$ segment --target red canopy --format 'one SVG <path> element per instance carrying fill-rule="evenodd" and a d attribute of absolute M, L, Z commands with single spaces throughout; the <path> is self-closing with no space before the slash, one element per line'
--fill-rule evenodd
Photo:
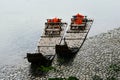
<path fill-rule="evenodd" d="M 77 24 L 82 24 L 82 23 L 84 16 L 83 15 L 78 13 L 78 14 L 75 15 L 74 23 Z"/>
<path fill-rule="evenodd" d="M 77 17 L 83 17 L 81 18 L 85 17 L 83 15 L 78 13 L 79 14 L 74 15 Z"/>
<path fill-rule="evenodd" d="M 55 17 L 55 18 L 52 19 L 52 22 L 56 23 L 57 22 L 61 22 L 61 19 Z"/>
<path fill-rule="evenodd" d="M 57 19 L 56 17 L 52 19 L 54 23 L 55 22 L 58 22 L 58 17 Z"/>
<path fill-rule="evenodd" d="M 77 19 L 75 22 L 75 24 L 82 24 L 82 20 Z"/>
<path fill-rule="evenodd" d="M 47 19 L 47 22 L 51 22 L 52 20 L 51 19 Z"/>

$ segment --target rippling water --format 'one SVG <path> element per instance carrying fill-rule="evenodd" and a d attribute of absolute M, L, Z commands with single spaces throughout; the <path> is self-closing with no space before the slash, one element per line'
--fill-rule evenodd
<path fill-rule="evenodd" d="M 88 16 L 92 18 L 94 18 L 94 23 L 91 30 L 90 31 L 89 36 L 92 36 L 100 33 L 105 32 L 108 30 L 119 27 L 120 25 L 119 20 L 120 22 L 120 11 L 118 8 L 120 7 L 119 3 L 120 1 L 116 0 L 117 1 L 109 0 L 99 0 L 101 1 L 94 0 L 90 1 L 92 0 L 74 0 L 70 1 L 60 0 L 50 0 L 52 1 L 46 0 L 1 0 L 0 3 L 0 62 L 1 64 L 0 65 L 5 64 L 12 64 L 21 62 L 26 55 L 26 52 L 34 51 L 34 50 L 36 47 L 37 42 L 40 37 L 41 34 L 44 27 L 44 22 L 45 22 L 47 18 L 58 17 L 62 18 L 63 20 L 69 23 L 70 21 L 71 16 L 79 12 Z"/>

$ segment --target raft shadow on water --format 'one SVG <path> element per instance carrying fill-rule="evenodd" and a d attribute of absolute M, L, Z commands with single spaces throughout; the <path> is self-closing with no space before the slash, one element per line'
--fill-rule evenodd
<path fill-rule="evenodd" d="M 57 55 L 57 61 L 59 65 L 71 65 L 74 60 L 74 58 L 75 58 L 77 53 L 75 54 L 74 54 L 70 56 L 61 57 Z"/>
<path fill-rule="evenodd" d="M 62 45 L 59 45 L 55 47 L 57 48 L 59 52 L 57 52 L 57 61 L 59 65 L 71 65 L 74 60 L 74 57 L 75 59 L 77 52 L 78 54 L 79 48 L 75 47 L 73 48 L 68 48 L 68 46 L 66 45 L 60 46 Z M 66 49 L 66 47 L 67 47 L 67 48 Z"/>
<path fill-rule="evenodd" d="M 30 67 L 29 71 L 32 76 L 39 77 L 45 76 L 47 72 L 42 71 L 40 70 L 40 66 L 35 64 L 31 64 Z"/>
<path fill-rule="evenodd" d="M 43 76 L 51 69 L 51 65 L 53 60 L 55 56 L 56 55 L 47 55 L 43 56 L 42 54 L 38 53 L 33 54 L 29 53 L 27 53 L 27 57 L 29 62 L 31 62 L 30 69 L 29 70 L 30 74 L 37 77 L 37 76 L 41 77 L 39 76 Z"/>

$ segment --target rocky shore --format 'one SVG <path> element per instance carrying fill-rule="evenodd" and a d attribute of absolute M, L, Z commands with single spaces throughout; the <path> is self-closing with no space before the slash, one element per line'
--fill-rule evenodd
<path fill-rule="evenodd" d="M 112 64 L 116 64 L 120 66 L 120 28 L 116 28 L 118 29 L 111 30 L 106 33 L 102 33 L 102 34 L 87 38 L 87 39 L 77 55 L 76 54 L 75 58 L 64 64 L 61 59 L 61 63 L 59 63 L 57 57 L 55 58 L 53 63 L 52 66 L 56 69 L 52 70 L 51 70 L 43 75 L 39 74 L 36 76 L 35 76 L 30 67 L 30 64 L 26 61 L 28 60 L 24 60 L 23 64 L 15 65 L 9 65 L 1 66 L 0 69 L 0 80 L 46 80 L 49 78 L 60 77 L 64 78 L 64 77 L 68 78 L 70 76 L 74 76 L 78 78 L 80 80 L 93 80 L 93 77 L 96 75 L 100 77 L 101 79 L 105 80 L 108 75 L 109 77 L 109 72 L 108 70 L 110 65 Z M 118 80 L 120 80 L 120 72 L 116 73 Z"/>

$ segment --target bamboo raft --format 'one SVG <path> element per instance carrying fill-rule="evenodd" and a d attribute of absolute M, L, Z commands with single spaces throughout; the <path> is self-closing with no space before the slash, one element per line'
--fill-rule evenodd
<path fill-rule="evenodd" d="M 73 22 L 71 18 L 71 24 L 66 32 L 66 34 L 64 38 L 63 38 L 61 43 L 58 45 L 56 43 L 56 54 L 59 56 L 57 57 L 65 58 L 69 58 L 74 57 L 77 52 L 79 51 L 82 46 L 84 42 L 85 41 L 90 29 L 93 22 L 93 20 L 92 19 L 88 19 L 87 17 L 83 18 L 82 17 L 82 22 L 80 24 L 74 23 Z M 81 17 L 81 15 L 78 16 Z"/>
<path fill-rule="evenodd" d="M 36 64 L 40 65 L 47 66 L 51 65 L 52 62 L 56 54 L 57 54 L 58 57 L 67 58 L 65 59 L 72 57 L 79 51 L 83 44 L 87 36 L 93 22 L 93 20 L 91 19 L 89 19 L 85 16 L 84 16 L 77 14 L 78 18 L 77 20 L 76 16 L 73 16 L 73 18 L 71 18 L 71 23 L 68 29 L 67 28 L 67 23 L 60 21 L 62 20 L 58 18 L 48 19 L 47 18 L 47 22 L 45 24 L 45 28 L 41 37 L 37 45 L 37 49 L 35 53 L 27 53 L 27 58 L 29 63 L 30 62 L 32 64 Z"/>
<path fill-rule="evenodd" d="M 47 22 L 45 24 L 45 28 L 43 33 L 37 45 L 37 49 L 35 53 L 27 53 L 28 62 L 33 63 L 31 64 L 36 64 L 40 65 L 49 66 L 52 62 L 53 58 L 54 60 L 55 54 L 55 45 L 60 43 L 63 36 L 65 32 L 67 25 L 67 23 L 63 22 L 61 22 L 61 19 L 53 18 L 55 19 L 47 19 Z M 54 21 L 49 21 L 49 20 L 53 20 Z M 57 21 L 58 20 L 60 21 Z"/>

